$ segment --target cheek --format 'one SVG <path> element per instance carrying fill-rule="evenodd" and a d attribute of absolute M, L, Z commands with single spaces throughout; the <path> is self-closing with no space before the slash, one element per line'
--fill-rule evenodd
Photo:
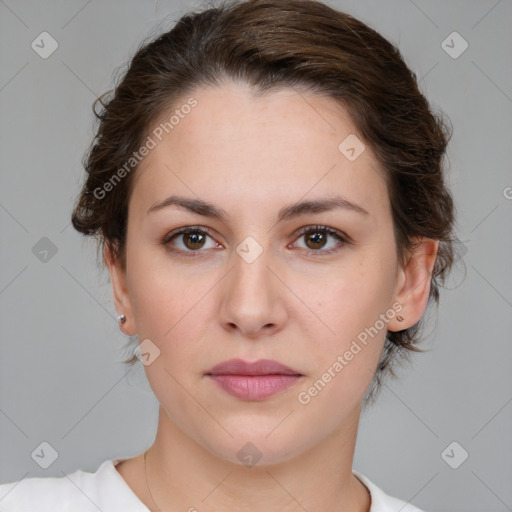
<path fill-rule="evenodd" d="M 141 248 L 132 248 L 129 258 L 130 264 L 129 274 L 129 293 L 134 315 L 137 320 L 138 333 L 141 340 L 145 338 L 154 339 L 156 344 L 165 344 L 165 340 L 175 338 L 184 325 L 191 324 L 190 319 L 198 316 L 200 309 L 198 302 L 200 297 L 206 294 L 208 288 L 207 284 L 210 280 L 183 271 L 182 267 L 173 264 L 170 258 L 166 258 L 165 251 L 158 249 Z"/>
<path fill-rule="evenodd" d="M 310 328 L 308 338 L 317 346 L 322 346 L 322 351 L 315 352 L 316 365 L 319 376 L 330 369 L 332 382 L 339 382 L 331 386 L 333 393 L 336 388 L 344 394 L 349 390 L 359 395 L 364 386 L 370 382 L 383 349 L 389 321 L 394 318 L 395 312 L 391 307 L 393 285 L 392 274 L 392 266 L 383 258 L 370 257 L 366 260 L 347 267 L 338 273 L 334 273 L 321 289 L 310 287 L 305 296 L 312 297 L 312 308 L 322 322 L 315 321 L 315 326 L 320 326 L 321 330 Z M 325 382 L 331 377 L 325 374 Z"/>
<path fill-rule="evenodd" d="M 140 342 L 148 338 L 160 350 L 160 356 L 151 365 L 146 367 L 149 379 L 157 386 L 163 383 L 168 387 L 170 376 L 164 370 L 177 377 L 185 372 L 191 374 L 195 372 L 199 374 L 208 368 L 196 362 L 204 360 L 204 354 L 212 352 L 211 337 L 208 333 L 215 319 L 213 299 L 215 295 L 215 285 L 221 282 L 223 271 L 213 270 L 199 264 L 184 265 L 175 263 L 161 250 L 135 249 L 131 253 L 131 270 L 130 297 L 134 314 L 137 320 L 138 334 Z"/>
<path fill-rule="evenodd" d="M 337 337 L 345 339 L 354 337 L 366 328 L 371 327 L 390 306 L 390 301 L 393 288 L 392 282 L 389 278 L 390 270 L 377 265 L 358 266 L 352 269 L 347 268 L 337 276 L 333 275 L 321 290 L 310 291 L 306 296 L 314 297 L 315 310 L 318 311 L 318 316 L 335 332 Z"/>
<path fill-rule="evenodd" d="M 306 406 L 305 411 L 324 417 L 331 417 L 325 424 L 326 429 L 335 428 L 347 413 L 355 407 L 362 398 L 372 380 L 383 349 L 387 331 L 387 323 L 381 319 L 383 313 L 390 321 L 394 312 L 389 306 L 387 288 L 379 289 L 372 274 L 360 274 L 357 279 L 340 280 L 335 283 L 331 282 L 329 288 L 316 298 L 315 307 L 323 323 L 328 326 L 330 330 L 322 329 L 326 333 L 320 336 L 313 327 L 308 331 L 306 351 L 310 353 L 312 361 L 310 378 L 300 390 L 297 399 L 299 403 Z M 362 279 L 368 279 L 363 284 Z"/>

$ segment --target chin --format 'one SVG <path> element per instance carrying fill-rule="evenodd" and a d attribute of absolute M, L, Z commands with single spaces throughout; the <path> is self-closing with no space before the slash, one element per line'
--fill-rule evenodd
<path fill-rule="evenodd" d="M 238 424 L 236 428 L 226 428 L 234 437 L 222 434 L 215 439 L 206 439 L 205 448 L 219 458 L 242 467 L 250 468 L 275 465 L 289 461 L 314 445 L 315 440 L 308 436 L 301 438 L 305 431 L 301 428 L 302 434 L 291 431 L 282 425 L 275 429 L 280 422 L 274 418 L 259 422 L 252 418 L 247 420 L 247 425 Z"/>

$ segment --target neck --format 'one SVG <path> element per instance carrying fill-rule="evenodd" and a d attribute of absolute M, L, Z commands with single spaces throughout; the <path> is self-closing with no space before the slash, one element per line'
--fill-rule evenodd
<path fill-rule="evenodd" d="M 321 509 L 327 512 L 368 512 L 370 508 L 370 498 L 367 489 L 351 472 L 360 410 L 356 410 L 340 431 L 332 433 L 323 443 L 303 452 L 297 457 L 266 466 L 255 465 L 250 467 L 235 463 L 216 456 L 181 430 L 168 416 L 161 406 L 156 439 L 147 452 L 147 461 L 144 483 L 147 477 L 149 498 L 143 500 L 150 510 L 198 510 L 205 511 L 249 509 L 253 512 L 280 510 L 287 512 Z"/>

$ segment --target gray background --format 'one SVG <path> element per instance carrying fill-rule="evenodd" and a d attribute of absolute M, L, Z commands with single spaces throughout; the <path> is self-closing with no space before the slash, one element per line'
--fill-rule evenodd
<path fill-rule="evenodd" d="M 82 239 L 70 224 L 71 209 L 83 177 L 81 159 L 93 135 L 92 100 L 113 85 L 114 69 L 132 56 L 139 42 L 167 15 L 169 28 L 183 13 L 201 3 L 170 1 L 0 1 L 0 142 L 0 213 L 1 233 L 0 306 L 0 483 L 35 476 L 59 476 L 80 468 L 92 472 L 107 458 L 136 455 L 152 443 L 156 430 L 158 406 L 140 365 L 130 371 L 120 363 L 127 337 L 118 331 L 107 272 L 98 272 L 94 242 Z M 498 512 L 512 510 L 512 291 L 512 199 L 511 147 L 512 109 L 511 36 L 512 6 L 511 0 L 461 1 L 330 1 L 329 5 L 359 17 L 398 45 L 433 106 L 447 113 L 456 129 L 449 149 L 450 182 L 458 209 L 458 234 L 464 244 L 467 278 L 458 263 L 448 289 L 442 291 L 439 314 L 432 313 L 424 345 L 430 352 L 416 356 L 414 367 L 403 371 L 400 380 L 387 382 L 377 404 L 362 415 L 354 466 L 390 493 L 430 511 Z M 48 31 L 60 46 L 48 59 L 42 59 L 30 46 L 42 31 Z M 45 440 L 58 451 L 58 459 L 47 469 L 40 468 L 30 455 Z M 470 44 L 463 54 L 453 59 L 440 44 L 455 30 Z M 470 456 L 456 469 L 452 469 L 440 454 L 455 440 Z M 41 261 L 35 246 L 46 236 L 58 250 Z M 449 452 L 452 462 L 460 459 L 461 447 Z"/>

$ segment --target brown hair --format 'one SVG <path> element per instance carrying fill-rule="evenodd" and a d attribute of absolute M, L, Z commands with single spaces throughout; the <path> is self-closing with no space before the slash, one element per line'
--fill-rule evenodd
<path fill-rule="evenodd" d="M 385 171 L 392 208 L 397 254 L 402 265 L 417 236 L 440 240 L 438 253 L 431 277 L 429 302 L 439 303 L 439 291 L 454 261 L 456 240 L 453 236 L 455 209 L 451 195 L 445 184 L 443 158 L 451 134 L 441 113 L 435 114 L 419 89 L 415 74 L 407 67 L 399 50 L 369 26 L 346 14 L 315 0 L 221 0 L 221 4 L 184 15 L 171 30 L 141 44 L 115 88 L 96 99 L 92 108 L 100 124 L 84 161 L 87 178 L 72 213 L 72 224 L 80 233 L 97 236 L 101 252 L 106 242 L 125 269 L 126 265 L 125 243 L 128 206 L 138 164 L 104 194 L 106 184 L 133 156 L 147 138 L 150 128 L 181 99 L 199 86 L 222 85 L 224 79 L 243 81 L 253 86 L 255 94 L 265 94 L 277 88 L 291 87 L 331 97 L 348 111 L 361 138 L 369 145 Z M 391 365 L 397 360 L 407 359 L 410 351 L 423 351 L 416 346 L 420 338 L 421 321 L 411 327 L 397 332 L 387 332 L 385 347 L 370 390 L 365 399 L 365 403 L 375 396 L 385 371 L 395 375 Z M 134 356 L 123 362 L 132 364 L 137 360 Z M 99 102 L 102 111 L 95 111 Z"/>

